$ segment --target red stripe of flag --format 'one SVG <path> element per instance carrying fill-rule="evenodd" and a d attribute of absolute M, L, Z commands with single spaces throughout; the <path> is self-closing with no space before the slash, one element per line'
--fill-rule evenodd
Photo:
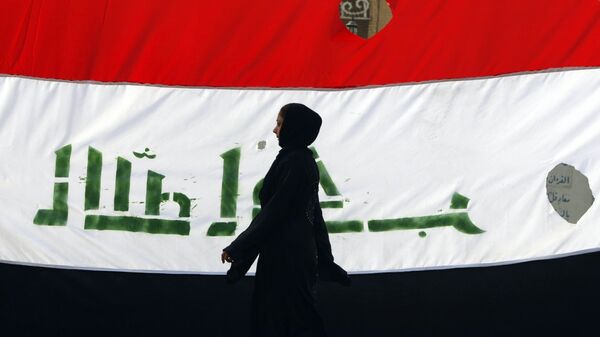
<path fill-rule="evenodd" d="M 600 2 L 596 0 L 451 0 L 395 0 L 392 20 L 385 29 L 367 41 L 348 32 L 339 19 L 338 0 L 270 0 L 188 1 L 182 0 L 74 1 L 10 0 L 0 3 L 0 73 L 58 79 L 226 87 L 309 87 L 334 88 L 485 76 L 553 68 L 600 66 Z"/>

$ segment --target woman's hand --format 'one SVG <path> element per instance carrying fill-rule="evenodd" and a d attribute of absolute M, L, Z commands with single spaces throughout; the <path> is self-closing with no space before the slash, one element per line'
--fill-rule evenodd
<path fill-rule="evenodd" d="M 222 263 L 229 262 L 227 263 L 231 263 L 233 262 L 233 258 L 225 251 L 222 251 L 221 258 Z"/>

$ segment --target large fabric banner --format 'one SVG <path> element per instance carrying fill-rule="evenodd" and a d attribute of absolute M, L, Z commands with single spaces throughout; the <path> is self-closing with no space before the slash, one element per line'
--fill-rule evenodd
<path fill-rule="evenodd" d="M 600 241 L 599 211 L 595 197 L 600 191 L 600 42 L 600 2 L 595 0 L 417 1 L 389 1 L 394 18 L 383 30 L 367 41 L 349 32 L 339 18 L 339 1 L 297 0 L 283 2 L 130 0 L 126 2 L 100 1 L 3 1 L 0 10 L 0 262 L 73 268 L 178 273 L 223 274 L 227 267 L 219 262 L 220 251 L 248 226 L 260 207 L 256 198 L 262 179 L 279 148 L 272 131 L 279 107 L 290 102 L 303 103 L 320 113 L 325 123 L 312 149 L 321 177 L 320 199 L 337 262 L 350 272 L 363 273 L 500 264 L 599 250 Z"/>
<path fill-rule="evenodd" d="M 278 108 L 288 102 L 303 102 L 323 115 L 324 122 L 320 137 L 312 148 L 321 173 L 321 199 L 334 251 L 339 263 L 354 273 L 504 263 L 584 251 L 600 248 L 599 210 L 591 195 L 600 191 L 599 141 L 600 70 L 575 70 L 503 77 L 349 90 L 310 90 L 175 88 L 150 86 L 77 83 L 10 77 L 0 78 L 1 155 L 4 160 L 0 171 L 2 206 L 0 255 L 3 261 L 83 268 L 200 273 L 223 273 L 226 267 L 218 259 L 220 250 L 245 228 L 260 209 L 256 197 L 262 177 L 279 149 L 272 131 Z M 567 207 L 569 203 L 586 204 L 580 211 Z"/>

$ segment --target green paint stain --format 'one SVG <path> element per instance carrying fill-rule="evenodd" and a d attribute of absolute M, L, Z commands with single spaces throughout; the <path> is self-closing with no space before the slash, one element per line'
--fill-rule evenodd
<path fill-rule="evenodd" d="M 470 199 L 456 192 L 452 195 L 450 208 L 453 209 L 466 209 Z"/>
<path fill-rule="evenodd" d="M 315 160 L 319 158 L 318 152 L 316 151 L 315 147 L 310 147 L 309 149 L 311 150 L 312 154 L 312 155 Z"/>
<path fill-rule="evenodd" d="M 427 234 L 425 233 L 427 232 L 421 231 L 418 233 L 419 237 L 424 238 L 425 238 Z"/>
<path fill-rule="evenodd" d="M 236 222 L 214 222 L 216 223 L 212 223 L 207 232 L 207 236 L 230 236 L 234 235 L 234 234 L 237 224 Z"/>
<path fill-rule="evenodd" d="M 340 193 L 328 172 L 324 164 L 321 160 L 318 160 L 319 156 L 315 148 L 314 147 L 310 147 L 314 159 L 316 160 L 319 172 L 320 179 L 320 183 L 324 190 L 327 196 L 337 196 L 341 195 Z"/>
<path fill-rule="evenodd" d="M 55 162 L 55 177 L 60 177 L 65 178 L 69 176 L 70 164 L 70 159 L 72 147 L 70 144 L 61 148 L 55 152 L 56 157 Z"/>
<path fill-rule="evenodd" d="M 131 162 L 121 157 L 117 157 L 117 166 L 115 187 L 114 204 L 114 211 L 128 211 L 129 207 L 130 182 L 131 174 Z"/>
<path fill-rule="evenodd" d="M 190 210 L 191 202 L 190 200 L 185 194 L 176 192 L 173 195 L 173 201 L 177 202 L 180 208 L 179 215 L 179 217 L 190 217 Z"/>
<path fill-rule="evenodd" d="M 85 218 L 85 223 L 84 228 L 87 230 L 93 229 L 98 230 L 111 230 L 135 232 L 142 232 L 152 234 L 164 234 L 189 235 L 190 229 L 190 221 L 158 219 L 149 219 L 127 216 L 115 216 L 93 215 L 87 215 Z"/>
<path fill-rule="evenodd" d="M 88 150 L 87 171 L 85 194 L 84 210 L 95 210 L 99 208 L 100 190 L 102 166 L 102 153 L 94 148 L 89 146 Z"/>
<path fill-rule="evenodd" d="M 145 148 L 144 152 L 142 153 L 137 152 L 133 151 L 134 156 L 141 159 L 142 158 L 146 157 L 147 158 L 152 159 L 156 158 L 156 155 L 152 154 L 150 154 L 147 152 L 151 150 L 149 148 Z"/>
<path fill-rule="evenodd" d="M 170 193 L 169 193 L 166 192 L 161 194 L 161 202 L 164 202 L 169 201 L 170 197 Z"/>
<path fill-rule="evenodd" d="M 321 186 L 325 192 L 328 196 L 341 195 L 337 188 L 337 187 L 331 178 L 327 169 L 323 163 L 323 161 L 319 160 L 319 154 L 315 148 L 312 146 L 309 148 L 313 155 L 313 157 L 317 162 L 317 166 L 319 169 L 319 179 L 321 183 Z"/>
<path fill-rule="evenodd" d="M 363 222 L 358 220 L 351 220 L 349 221 L 327 221 L 325 222 L 327 229 L 328 233 L 337 233 L 358 232 L 362 232 L 364 228 Z"/>
<path fill-rule="evenodd" d="M 260 207 L 254 207 L 252 211 L 252 217 L 253 219 L 257 216 L 261 209 Z"/>
<path fill-rule="evenodd" d="M 472 223 L 467 213 L 457 213 L 437 215 L 409 218 L 405 218 L 378 220 L 372 220 L 368 221 L 368 225 L 369 231 L 378 232 L 396 230 L 403 230 L 420 229 L 442 227 L 451 226 L 461 232 L 468 234 L 479 234 L 485 232 Z"/>
<path fill-rule="evenodd" d="M 221 204 L 220 215 L 224 218 L 231 218 L 236 216 L 238 191 L 238 186 L 239 166 L 241 154 L 241 148 L 238 147 L 230 150 L 220 155 L 224 159 L 221 195 Z"/>
<path fill-rule="evenodd" d="M 254 205 L 260 205 L 260 192 L 262 189 L 264 181 L 264 179 L 262 179 L 258 181 L 253 190 L 253 201 Z"/>
<path fill-rule="evenodd" d="M 320 203 L 320 207 L 323 208 L 343 208 L 343 202 L 341 201 L 323 201 L 321 202 Z"/>
<path fill-rule="evenodd" d="M 68 183 L 64 182 L 58 182 L 54 184 L 53 199 L 53 209 L 42 209 L 37 211 L 33 221 L 33 223 L 38 225 L 61 226 L 66 225 L 68 217 L 68 207 L 67 203 L 68 195 Z"/>
<path fill-rule="evenodd" d="M 160 215 L 160 204 L 162 200 L 162 181 L 165 176 L 150 170 L 149 169 L 147 175 L 146 194 L 146 198 L 145 215 Z"/>
<path fill-rule="evenodd" d="M 324 190 L 326 195 L 331 196 L 337 196 L 341 195 L 322 161 L 318 161 L 317 166 L 319 171 L 320 179 L 320 183 Z"/>
<path fill-rule="evenodd" d="M 252 210 L 252 219 L 253 219 L 257 216 L 261 209 L 260 202 L 260 192 L 262 189 L 264 181 L 264 179 L 262 179 L 258 181 L 253 190 L 253 202 L 255 207 Z"/>

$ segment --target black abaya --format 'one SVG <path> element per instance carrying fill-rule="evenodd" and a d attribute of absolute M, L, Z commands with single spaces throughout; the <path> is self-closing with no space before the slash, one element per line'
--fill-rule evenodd
<path fill-rule="evenodd" d="M 314 304 L 314 289 L 317 278 L 349 284 L 347 273 L 334 263 L 328 236 L 318 199 L 319 173 L 311 152 L 306 146 L 314 140 L 320 126 L 320 117 L 303 105 L 308 111 L 300 109 L 287 111 L 280 137 L 282 149 L 266 175 L 260 195 L 261 209 L 248 228 L 237 237 L 225 250 L 234 261 L 228 275 L 230 281 L 235 281 L 245 274 L 255 258 L 259 255 L 252 299 L 252 336 L 260 337 L 311 336 L 325 336 L 323 324 Z M 285 135 L 293 135 L 293 140 L 288 142 Z"/>

